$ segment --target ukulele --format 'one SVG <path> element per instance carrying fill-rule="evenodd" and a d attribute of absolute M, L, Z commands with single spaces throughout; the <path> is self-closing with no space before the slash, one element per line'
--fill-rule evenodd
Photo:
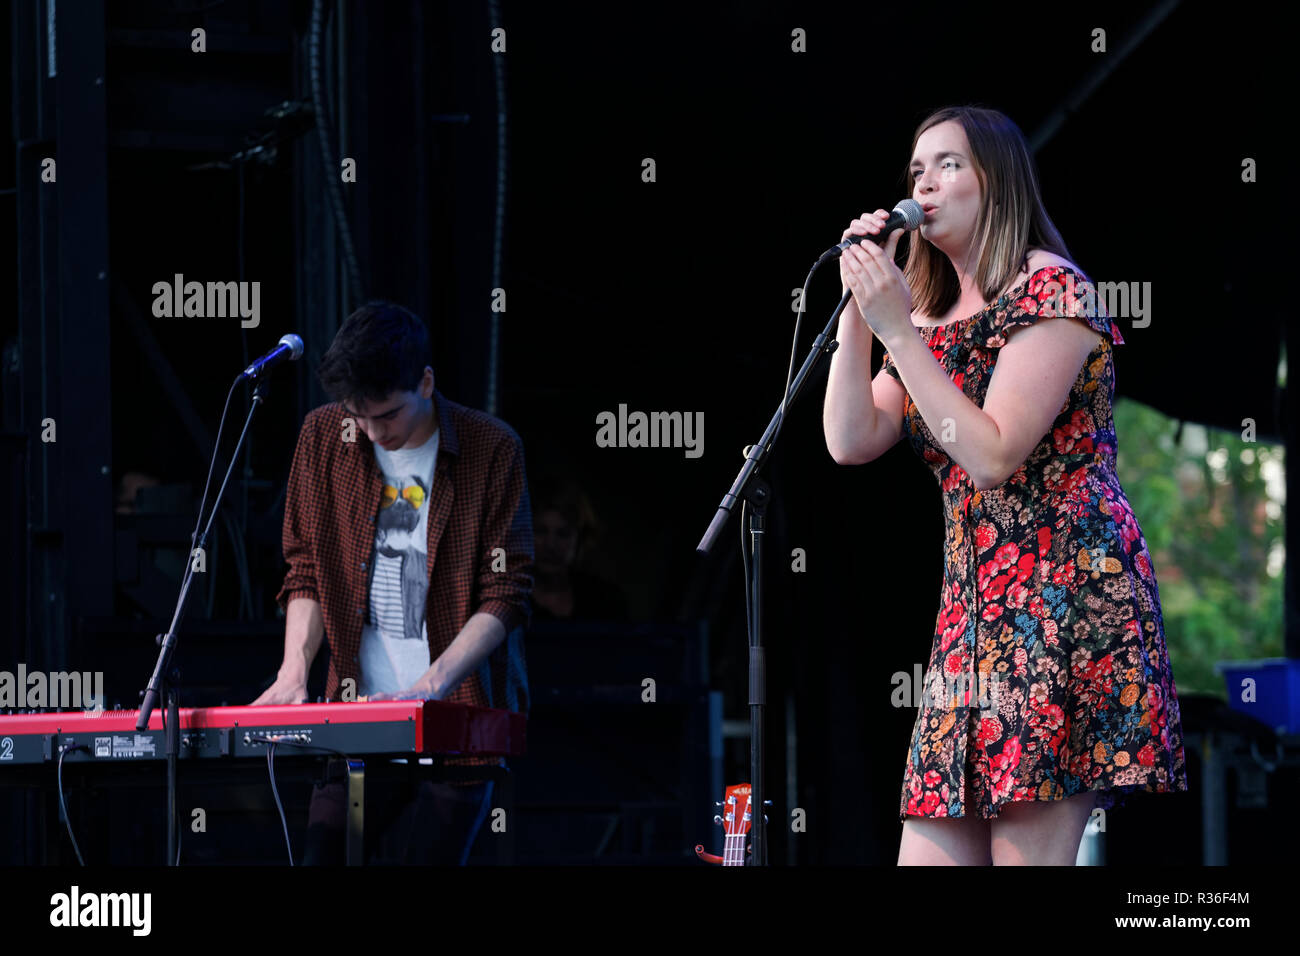
<path fill-rule="evenodd" d="M 747 783 L 730 786 L 726 789 L 724 800 L 717 806 L 725 806 L 724 815 L 715 815 L 714 822 L 724 826 L 725 832 L 724 855 L 720 857 L 705 851 L 702 845 L 697 845 L 694 850 L 699 858 L 708 863 L 726 866 L 746 866 L 746 839 L 752 820 L 750 805 L 751 786 Z"/>

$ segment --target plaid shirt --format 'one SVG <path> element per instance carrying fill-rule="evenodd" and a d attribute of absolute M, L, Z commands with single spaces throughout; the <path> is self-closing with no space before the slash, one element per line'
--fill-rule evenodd
<path fill-rule="evenodd" d="M 507 635 L 500 645 L 446 697 L 447 701 L 527 712 L 529 705 L 522 637 L 531 613 L 533 534 L 521 439 L 508 425 L 489 415 L 450 401 L 435 390 L 440 436 L 428 515 L 426 624 L 431 664 L 450 644 L 473 613 L 486 611 L 503 621 Z M 343 440 L 346 411 L 336 402 L 312 410 L 303 421 L 289 476 L 282 541 L 288 571 L 276 600 L 283 610 L 294 597 L 310 597 L 319 602 L 330 655 L 326 697 L 339 700 L 342 680 L 352 678 L 359 687 L 361 634 L 367 615 L 377 519 L 384 483 L 372 443 L 358 425 L 352 442 Z M 496 757 L 447 759 L 448 764 L 499 764 Z M 494 549 L 504 549 L 504 570 L 493 571 Z"/>

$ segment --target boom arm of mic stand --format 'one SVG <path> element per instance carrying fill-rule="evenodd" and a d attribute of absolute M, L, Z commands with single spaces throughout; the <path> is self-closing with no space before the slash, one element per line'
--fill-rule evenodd
<path fill-rule="evenodd" d="M 779 406 L 759 441 L 752 446 L 746 460 L 731 487 L 720 503 L 713 519 L 697 547 L 697 553 L 708 553 L 727 522 L 736 504 L 745 497 L 752 479 L 765 462 L 781 422 L 782 412 Z M 839 318 L 851 298 L 852 292 L 846 291 L 822 333 L 813 341 L 809 354 L 792 381 L 785 405 L 786 411 L 795 403 L 807 379 L 823 356 L 834 352 L 839 343 L 833 338 Z"/>
<path fill-rule="evenodd" d="M 178 630 L 188 602 L 193 575 L 193 552 L 187 562 L 186 574 L 168 631 L 162 636 L 160 653 L 154 671 L 146 688 L 138 715 L 136 728 L 139 732 L 146 730 L 152 711 L 157 705 L 175 647 Z M 257 408 L 264 400 L 267 379 L 259 380 L 241 433 L 222 483 L 218 490 L 209 521 L 209 527 L 219 508 L 228 482 L 243 445 L 253 415 Z M 192 542 L 196 548 L 206 546 L 207 529 Z M 220 451 L 214 447 L 214 457 Z"/>

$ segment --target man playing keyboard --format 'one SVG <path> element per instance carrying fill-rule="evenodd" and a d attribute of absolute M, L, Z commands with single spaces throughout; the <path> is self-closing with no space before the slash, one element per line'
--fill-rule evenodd
<path fill-rule="evenodd" d="M 434 388 L 429 332 L 415 315 L 391 302 L 369 302 L 347 318 L 321 362 L 317 373 L 332 402 L 311 411 L 303 421 L 289 476 L 282 542 L 288 570 L 276 601 L 286 613 L 285 655 L 275 681 L 253 704 L 297 703 L 306 699 L 307 674 L 323 640 L 329 645 L 327 700 L 435 699 L 527 712 L 528 696 L 522 641 L 531 610 L 533 538 L 522 443 L 511 427 L 489 415 L 448 400 Z M 367 784 L 368 839 L 368 861 L 463 864 L 491 807 L 492 781 L 421 782 L 388 791 Z M 312 793 L 305 863 L 342 862 L 346 810 L 343 783 L 319 783 Z M 498 758 L 447 758 L 449 767 L 498 765 Z"/>

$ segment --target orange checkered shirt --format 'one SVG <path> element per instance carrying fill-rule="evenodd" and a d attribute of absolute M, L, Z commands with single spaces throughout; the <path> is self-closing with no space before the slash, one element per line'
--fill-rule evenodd
<path fill-rule="evenodd" d="M 450 644 L 473 613 L 486 611 L 502 620 L 507 635 L 500 645 L 444 699 L 448 701 L 527 712 L 529 704 L 522 636 L 531 616 L 533 534 L 522 442 L 510 426 L 487 414 L 448 400 L 435 389 L 440 436 L 429 506 L 427 555 L 429 579 L 426 622 L 431 664 Z M 369 579 L 383 480 L 371 442 L 360 427 L 355 427 L 352 441 L 345 441 L 344 422 L 349 414 L 336 402 L 312 410 L 303 421 L 290 472 L 282 537 L 283 554 L 289 567 L 276 601 L 284 611 L 294 597 L 311 597 L 319 602 L 330 653 L 326 697 L 337 701 L 343 679 L 352 678 L 359 687 L 359 657 L 363 624 L 367 620 Z M 447 764 L 499 765 L 497 757 L 447 758 Z M 496 548 L 504 549 L 504 570 L 492 570 Z"/>

